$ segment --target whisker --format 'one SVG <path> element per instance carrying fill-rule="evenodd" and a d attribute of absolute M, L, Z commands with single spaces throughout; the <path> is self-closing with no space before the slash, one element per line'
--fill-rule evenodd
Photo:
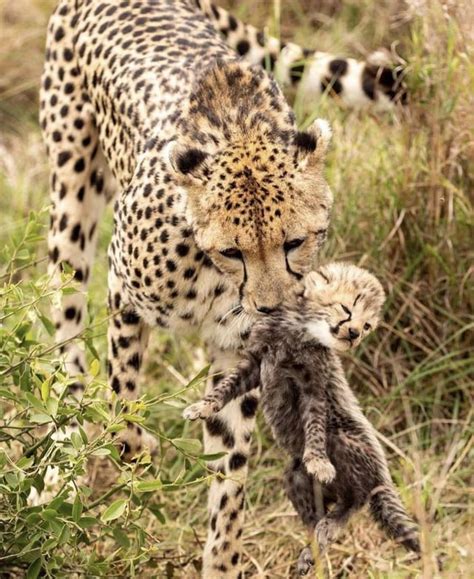
<path fill-rule="evenodd" d="M 224 314 L 224 316 L 220 319 L 219 324 L 222 324 L 231 314 L 236 313 L 234 312 L 240 313 L 243 309 L 240 303 L 239 303 Z"/>

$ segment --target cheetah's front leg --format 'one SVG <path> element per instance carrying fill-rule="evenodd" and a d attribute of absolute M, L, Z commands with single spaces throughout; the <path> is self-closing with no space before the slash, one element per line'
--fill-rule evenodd
<path fill-rule="evenodd" d="M 112 314 L 109 324 L 108 335 L 108 366 L 109 382 L 113 391 L 125 400 L 134 400 L 139 396 L 138 379 L 143 357 L 148 341 L 149 329 L 133 308 L 123 301 L 123 292 L 119 281 L 112 269 L 109 273 L 109 310 Z M 129 423 L 128 429 L 118 434 L 117 439 L 121 447 L 121 453 L 124 460 L 129 460 L 146 448 L 153 454 L 157 447 L 156 439 L 139 426 Z"/>
<path fill-rule="evenodd" d="M 247 474 L 247 465 L 251 436 L 255 422 L 255 415 L 258 404 L 258 390 L 253 390 L 247 394 L 230 401 L 219 413 L 205 421 L 204 438 L 206 453 L 215 453 L 226 452 L 225 456 L 211 463 L 211 467 L 225 477 L 217 479 L 211 485 L 208 504 L 210 519 L 207 541 L 204 552 L 202 577 L 206 579 L 221 577 L 228 579 L 236 579 L 240 577 L 241 549 L 241 540 L 244 510 L 244 485 Z M 210 394 L 218 386 L 221 379 L 221 373 L 237 365 L 238 358 L 235 352 L 213 351 L 211 371 L 206 390 Z"/>

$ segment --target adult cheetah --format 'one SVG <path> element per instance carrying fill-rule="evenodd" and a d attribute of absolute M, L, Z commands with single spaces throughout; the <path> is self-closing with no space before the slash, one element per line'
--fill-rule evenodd
<path fill-rule="evenodd" d="M 109 329 L 109 376 L 112 389 L 125 399 L 137 398 L 137 379 L 150 328 L 157 325 L 176 333 L 197 327 L 210 349 L 213 376 L 234 366 L 254 318 L 268 313 L 295 290 L 325 237 L 333 197 L 321 173 L 329 135 L 327 124 L 318 121 L 305 132 L 298 131 L 293 113 L 276 83 L 261 67 L 252 65 L 257 56 L 269 60 L 294 79 L 299 66 L 284 48 L 210 4 L 183 0 L 61 0 L 50 21 L 41 96 L 41 121 L 51 165 L 52 204 L 49 249 L 51 273 L 57 278 L 63 264 L 69 264 L 85 289 L 89 279 L 100 218 L 107 203 L 115 198 L 115 228 L 109 252 L 109 305 L 113 316 Z M 208 452 L 228 452 L 214 467 L 232 477 L 213 484 L 209 495 L 210 527 L 204 555 L 203 576 L 239 576 L 244 479 L 257 399 L 253 393 L 234 403 L 205 425 L 205 441 Z M 62 308 L 55 312 L 58 341 L 70 341 L 64 348 L 66 368 L 73 375 L 85 372 L 84 351 L 71 340 L 84 326 L 85 300 L 82 293 L 65 296 Z M 126 456 L 131 455 L 146 442 L 137 434 L 122 441 Z M 380 74 L 380 83 L 373 77 L 371 101 L 389 99 Z M 336 69 L 327 60 L 323 78 Z M 339 67 L 336 80 L 343 86 L 344 71 Z M 237 52 L 251 61 L 239 59 Z"/>

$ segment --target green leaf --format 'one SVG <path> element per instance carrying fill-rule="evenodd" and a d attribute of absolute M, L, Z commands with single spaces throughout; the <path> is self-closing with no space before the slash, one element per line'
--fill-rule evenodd
<path fill-rule="evenodd" d="M 17 467 L 23 470 L 25 470 L 31 467 L 34 462 L 34 458 L 33 456 L 29 457 L 24 456 L 20 458 L 20 459 L 16 464 Z"/>
<path fill-rule="evenodd" d="M 93 377 L 97 377 L 99 375 L 100 371 L 100 362 L 97 358 L 93 360 L 90 365 L 90 373 Z"/>
<path fill-rule="evenodd" d="M 208 372 L 209 374 L 210 365 L 207 365 L 188 383 L 187 388 L 192 388 L 196 386 L 200 383 L 207 378 Z"/>
<path fill-rule="evenodd" d="M 42 564 L 42 562 L 41 558 L 39 558 L 32 562 L 27 571 L 26 578 L 27 579 L 36 579 L 38 576 L 40 572 Z"/>
<path fill-rule="evenodd" d="M 201 441 L 197 439 L 175 438 L 177 439 L 173 439 L 173 444 L 179 449 L 183 451 L 191 454 L 196 455 L 200 453 L 202 449 Z"/>
<path fill-rule="evenodd" d="M 48 399 L 50 394 L 50 383 L 49 378 L 42 383 L 41 388 L 41 396 L 43 401 L 46 403 Z"/>
<path fill-rule="evenodd" d="M 120 499 L 113 502 L 103 513 L 101 517 L 102 522 L 106 522 L 117 519 L 124 513 L 127 506 L 127 500 L 123 499 Z"/>
<path fill-rule="evenodd" d="M 29 392 L 26 392 L 25 395 L 26 398 L 31 405 L 32 406 L 38 410 L 42 412 L 44 412 L 45 407 L 44 406 L 40 400 L 35 396 Z"/>
<path fill-rule="evenodd" d="M 111 454 L 111 450 L 107 448 L 99 448 L 91 453 L 92 456 L 107 456 Z"/>
<path fill-rule="evenodd" d="M 32 415 L 31 414 L 30 421 L 39 424 L 45 424 L 51 422 L 52 419 L 49 415 L 41 413 L 36 413 Z"/>
<path fill-rule="evenodd" d="M 78 525 L 83 529 L 85 529 L 89 528 L 98 523 L 98 520 L 94 517 L 83 517 L 78 521 Z"/>
<path fill-rule="evenodd" d="M 83 508 L 83 506 L 80 498 L 79 495 L 76 495 L 73 505 L 72 512 L 72 516 L 73 520 L 77 523 L 79 523 L 81 516 Z"/>
<path fill-rule="evenodd" d="M 50 320 L 45 316 L 39 313 L 39 317 L 45 328 L 47 332 L 50 336 L 54 336 L 55 332 L 55 327 L 52 321 Z"/>
<path fill-rule="evenodd" d="M 83 446 L 83 442 L 82 438 L 79 433 L 75 432 L 71 432 L 71 441 L 73 445 L 76 450 L 80 450 Z"/>
<path fill-rule="evenodd" d="M 163 484 L 161 480 L 155 480 L 151 481 L 142 481 L 138 482 L 134 485 L 134 489 L 138 492 L 150 492 L 155 491 L 161 488 L 162 488 Z"/>
<path fill-rule="evenodd" d="M 130 541 L 126 533 L 120 529 L 118 528 L 114 528 L 113 533 L 113 535 L 116 541 L 121 547 L 126 548 L 126 549 L 130 547 Z"/>
<path fill-rule="evenodd" d="M 158 505 L 149 505 L 148 508 L 155 516 L 160 522 L 161 524 L 165 524 L 166 523 L 166 519 Z"/>
<path fill-rule="evenodd" d="M 217 460 L 228 454 L 227 452 L 218 452 L 220 453 L 206 454 L 202 454 L 197 457 L 205 461 L 212 461 Z"/>
<path fill-rule="evenodd" d="M 59 515 L 57 511 L 53 509 L 48 508 L 44 510 L 43 510 L 41 514 L 41 515 L 44 520 L 51 521 L 55 521 L 58 517 Z"/>

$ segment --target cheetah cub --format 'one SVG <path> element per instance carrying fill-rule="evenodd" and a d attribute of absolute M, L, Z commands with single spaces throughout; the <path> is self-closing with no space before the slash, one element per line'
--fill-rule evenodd
<path fill-rule="evenodd" d="M 243 359 L 234 371 L 199 402 L 185 408 L 184 417 L 192 420 L 208 418 L 218 412 L 230 401 L 260 386 L 264 415 L 279 446 L 291 456 L 292 462 L 285 474 L 286 490 L 291 501 L 309 531 L 315 533 L 321 550 L 325 549 L 354 512 L 368 503 L 373 517 L 388 534 L 416 553 L 420 550 L 414 524 L 406 513 L 392 482 L 384 453 L 376 437 L 374 428 L 364 416 L 354 395 L 348 385 L 337 353 L 355 348 L 378 324 L 384 299 L 383 287 L 374 276 L 365 270 L 350 264 L 332 263 L 306 275 L 304 293 L 291 304 L 257 322 L 253 327 Z M 298 564 L 299 573 L 305 575 L 314 563 L 310 550 L 307 546 L 301 553 Z M 315 480 L 321 483 L 325 514 L 322 518 L 316 507 Z"/>

